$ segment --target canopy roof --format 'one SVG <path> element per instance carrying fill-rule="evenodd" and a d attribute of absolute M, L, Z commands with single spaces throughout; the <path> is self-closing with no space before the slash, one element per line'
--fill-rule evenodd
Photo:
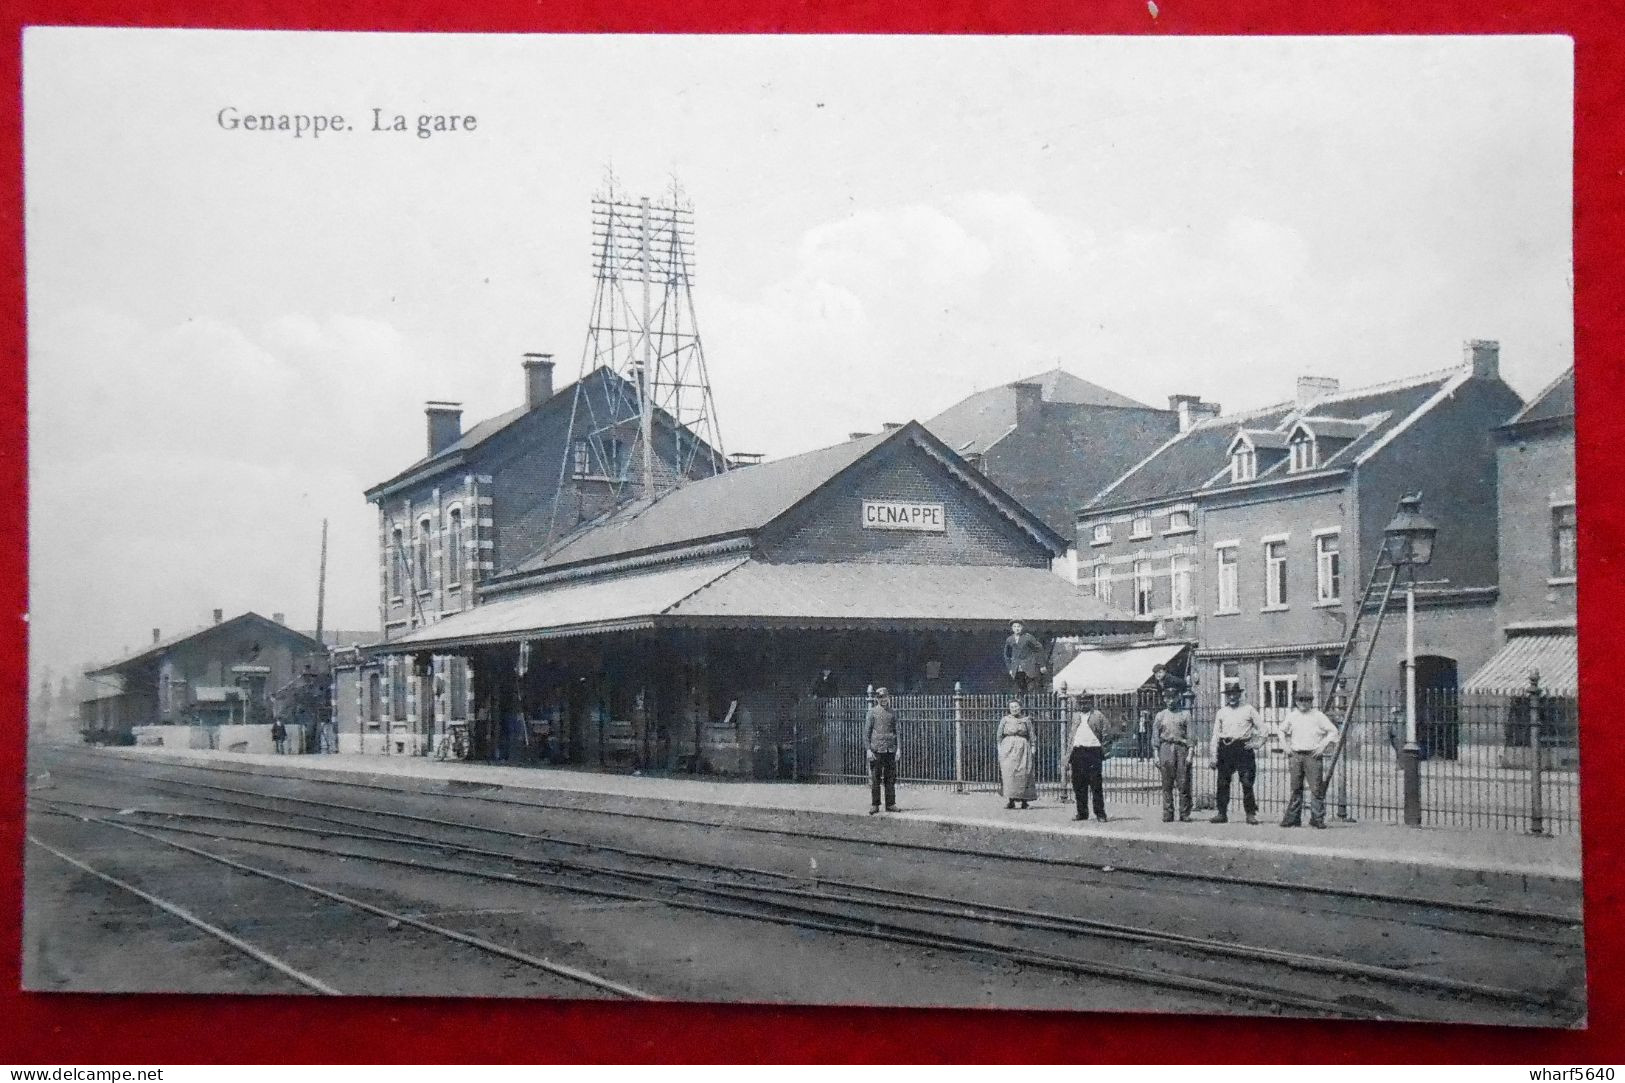
<path fill-rule="evenodd" d="M 1462 690 L 1469 692 L 1515 692 L 1528 690 L 1530 674 L 1538 670 L 1542 692 L 1550 695 L 1573 696 L 1578 694 L 1577 638 L 1573 633 L 1520 635 L 1510 638 L 1504 647 L 1462 685 Z"/>
<path fill-rule="evenodd" d="M 1170 664 L 1188 645 L 1181 641 L 1157 644 L 1116 647 L 1086 648 L 1052 677 L 1052 691 L 1060 691 L 1063 684 L 1070 693 L 1121 694 L 1135 692 L 1149 682 L 1154 666 Z"/>

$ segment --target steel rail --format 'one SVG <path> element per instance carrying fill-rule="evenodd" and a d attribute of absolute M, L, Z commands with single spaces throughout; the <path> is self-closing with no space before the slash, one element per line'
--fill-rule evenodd
<path fill-rule="evenodd" d="M 436 817 L 302 797 L 268 794 L 263 791 L 139 773 L 93 772 L 100 777 L 123 779 L 134 777 L 161 784 L 186 789 L 200 789 L 251 797 L 264 800 L 340 810 L 364 815 L 480 832 L 530 841 L 551 842 L 564 846 L 615 853 L 658 861 L 682 861 L 687 864 L 729 872 L 743 872 L 788 879 L 791 875 L 770 870 L 712 863 L 604 844 L 561 839 L 554 836 L 468 823 Z M 1367 902 L 1416 906 L 1431 909 L 1455 909 L 1475 914 L 1517 919 L 1534 918 L 1569 928 L 1576 926 L 1578 921 L 1553 915 L 1491 907 L 1479 904 L 1433 903 L 1418 899 L 1308 886 L 1301 890 L 1323 894 L 1336 894 Z M 1458 934 L 1565 947 L 1572 946 L 1563 940 L 1511 931 L 1465 928 L 1435 921 L 1417 921 L 1390 915 L 1354 915 L 1366 920 L 1392 922 L 1446 931 Z M 454 796 L 512 806 L 591 815 L 597 811 L 563 806 L 487 798 L 477 795 L 452 794 L 442 795 L 346 781 L 318 779 L 325 783 L 380 790 L 391 794 L 425 797 Z M 1011 858 L 1001 855 L 906 843 L 900 846 L 990 857 L 1040 864 L 1102 868 L 1100 864 L 1048 858 Z M 1198 879 L 1223 885 L 1239 884 L 1269 888 L 1279 892 L 1299 890 L 1298 886 L 1190 873 L 1169 873 L 1182 879 Z M 815 838 L 827 841 L 862 845 L 863 840 L 774 829 L 746 827 L 742 829 Z M 606 815 L 628 816 L 688 824 L 692 822 L 672 818 L 647 816 L 643 814 L 607 811 Z M 841 881 L 826 880 L 822 882 L 868 891 L 897 891 Z M 920 893 L 908 893 L 925 900 L 959 904 L 964 901 Z M 255 777 L 272 777 L 296 781 L 307 781 L 306 776 L 255 773 Z M 265 811 L 275 810 L 242 802 L 226 802 Z M 309 819 L 343 822 L 301 813 Z M 1133 873 L 1139 870 L 1113 866 L 1115 870 Z M 207 767 L 200 770 L 236 774 Z M 1148 874 L 1154 876 L 1165 875 L 1152 869 Z M 69 770 L 84 770 L 76 764 Z M 1019 908 L 1009 908 L 1020 914 Z"/>
<path fill-rule="evenodd" d="M 60 813 L 82 821 L 112 827 L 221 864 L 234 869 L 293 887 L 299 890 L 470 946 L 488 953 L 613 993 L 626 999 L 657 1000 L 655 995 L 583 970 L 513 949 L 497 943 L 365 902 L 356 898 L 162 837 L 144 829 L 105 818 L 80 816 L 66 812 Z M 221 837 L 212 833 L 169 827 L 165 830 Z M 298 847 L 281 844 L 289 848 L 320 850 L 313 847 Z"/>
<path fill-rule="evenodd" d="M 732 899 L 750 899 L 757 893 L 968 921 L 999 921 L 1012 928 L 1063 932 L 1148 945 L 1177 948 L 1216 957 L 1268 963 L 1307 972 L 1390 984 L 1414 992 L 1420 989 L 1542 1008 L 1561 1008 L 1567 1001 L 1564 997 L 1438 975 L 1416 973 L 1383 966 L 1189 935 L 1041 910 L 970 901 L 922 892 L 879 887 L 840 880 L 820 880 L 816 882 L 892 898 L 868 899 L 853 895 L 768 884 L 733 883 L 725 885 L 697 877 L 536 857 L 430 839 L 382 828 L 387 834 L 370 834 L 195 813 L 135 810 L 147 815 L 219 822 L 321 836 L 436 849 L 538 867 L 561 869 L 726 893 Z M 641 851 L 572 842 L 548 836 L 526 836 L 543 842 L 611 851 L 645 860 L 787 880 L 798 878 L 778 871 L 724 866 Z M 304 818 L 350 827 L 367 826 L 328 817 L 298 814 Z M 264 840 L 199 832 L 217 839 L 275 845 Z M 114 807 L 61 801 L 57 804 L 114 811 Z"/>
<path fill-rule="evenodd" d="M 1066 868 L 1079 868 L 1155 878 L 1254 888 L 1280 893 L 1298 893 L 1433 910 L 1443 910 L 1574 928 L 1581 924 L 1581 917 L 1481 903 L 1379 893 L 1307 883 L 1288 884 L 1255 878 L 1178 870 L 1144 868 L 1108 862 L 1029 855 L 1014 856 L 997 852 L 911 841 L 880 842 L 769 825 L 730 823 L 713 825 L 728 830 L 860 845 L 870 845 Z M 443 790 L 414 790 L 341 778 L 325 778 L 315 774 L 289 774 L 271 771 L 253 771 L 250 776 L 385 792 L 400 796 L 443 797 L 515 807 L 695 826 L 695 821 L 667 815 L 621 809 L 588 809 L 570 805 Z M 247 772 L 212 765 L 154 760 L 164 766 L 239 776 Z M 497 783 L 472 783 L 459 779 L 430 779 L 407 775 L 411 781 L 501 786 Z M 211 785 L 136 773 L 135 777 L 206 787 Z M 270 797 L 257 791 L 219 787 L 225 791 Z M 358 811 L 374 811 L 354 806 L 333 806 Z M 129 777 L 128 773 L 113 772 L 113 777 Z M 426 822 L 441 822 L 427 816 Z M 128 762 L 125 757 L 109 757 Z"/>
<path fill-rule="evenodd" d="M 545 882 L 515 875 L 283 841 L 246 839 L 193 828 L 165 826 L 158 830 L 314 854 L 331 859 L 358 860 L 419 871 L 459 876 L 521 887 L 560 891 L 622 901 L 643 902 L 716 915 L 884 941 L 911 946 L 986 955 L 1005 961 L 1072 974 L 1218 997 L 1228 1002 L 1239 1000 L 1291 1009 L 1335 1014 L 1356 1018 L 1390 1019 L 1403 1017 L 1385 1006 L 1379 1010 L 1325 998 L 1150 969 L 1092 962 L 946 933 L 932 933 L 908 927 L 733 896 L 725 890 L 701 887 L 688 889 L 700 894 L 745 901 L 785 911 L 777 914 L 653 894 L 565 883 Z M 101 818 L 74 817 L 126 831 L 244 871 L 301 886 L 299 881 L 157 835 L 138 827 Z M 306 889 L 421 927 L 428 924 L 373 908 L 333 892 L 303 884 Z"/>
<path fill-rule="evenodd" d="M 219 940 L 239 952 L 272 969 L 297 983 L 322 995 L 342 995 L 340 990 L 294 967 L 268 952 L 204 920 L 182 907 L 91 866 L 87 863 L 46 843 L 33 834 L 27 834 L 28 842 L 83 872 L 142 900 Z"/>

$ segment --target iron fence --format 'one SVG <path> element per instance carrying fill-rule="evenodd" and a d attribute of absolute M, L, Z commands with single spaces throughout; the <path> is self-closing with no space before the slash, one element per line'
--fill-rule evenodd
<path fill-rule="evenodd" d="M 1516 692 L 1475 694 L 1426 690 L 1418 695 L 1417 720 L 1423 824 L 1564 834 L 1578 832 L 1578 713 L 1575 699 Z M 1011 697 L 1004 694 L 892 696 L 900 739 L 898 783 L 978 792 L 999 789 L 998 730 Z M 1327 796 L 1328 815 L 1348 820 L 1401 823 L 1404 809 L 1400 754 L 1406 742 L 1403 694 L 1383 691 L 1363 694 L 1350 713 Z M 859 782 L 867 779 L 865 742 L 868 696 L 814 700 L 797 713 L 795 774 L 804 781 Z M 1151 726 L 1161 698 L 1154 692 L 1098 698 L 1096 705 L 1111 723 L 1104 774 L 1107 803 L 1161 804 L 1161 780 L 1151 741 Z M 1022 697 L 1034 731 L 1036 775 L 1041 795 L 1070 801 L 1062 770 L 1068 704 L 1060 695 L 1036 694 Z M 1280 717 L 1260 710 L 1273 732 L 1257 756 L 1256 795 L 1262 816 L 1280 816 L 1288 801 L 1288 755 L 1275 727 Z M 1216 702 L 1199 696 L 1192 704 L 1193 794 L 1197 809 L 1215 808 L 1216 772 L 1209 744 Z M 1232 783 L 1232 811 L 1239 813 L 1240 785 Z M 1342 709 L 1327 712 L 1340 722 Z"/>

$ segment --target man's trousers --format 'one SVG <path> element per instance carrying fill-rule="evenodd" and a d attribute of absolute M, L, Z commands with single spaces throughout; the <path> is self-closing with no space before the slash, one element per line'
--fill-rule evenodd
<path fill-rule="evenodd" d="M 1294 751 L 1289 754 L 1289 781 L 1290 799 L 1283 817 L 1282 826 L 1300 826 L 1303 807 L 1303 790 L 1307 783 L 1311 793 L 1310 814 L 1311 824 L 1324 824 L 1327 780 L 1324 776 L 1322 762 L 1314 753 Z"/>
<path fill-rule="evenodd" d="M 1075 747 L 1071 750 L 1069 760 L 1077 814 L 1081 818 L 1086 817 L 1091 796 L 1094 815 L 1102 820 L 1106 818 L 1103 787 L 1103 769 L 1104 748 L 1096 747 Z"/>
<path fill-rule="evenodd" d="M 896 805 L 895 791 L 897 764 L 897 752 L 878 752 L 873 754 L 870 764 L 871 800 L 872 807 L 881 808 L 882 790 L 884 790 L 884 805 L 889 808 Z"/>
<path fill-rule="evenodd" d="M 1243 808 L 1248 817 L 1256 815 L 1257 805 L 1255 794 L 1256 764 L 1255 753 L 1244 740 L 1229 740 L 1221 739 L 1218 744 L 1216 805 L 1218 815 L 1225 816 L 1228 810 L 1232 775 L 1238 776 L 1241 785 Z"/>

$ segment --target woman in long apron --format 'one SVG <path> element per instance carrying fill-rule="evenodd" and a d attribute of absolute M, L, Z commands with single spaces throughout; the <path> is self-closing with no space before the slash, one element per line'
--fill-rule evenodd
<path fill-rule="evenodd" d="M 1031 719 L 1025 712 L 1019 700 L 1011 700 L 1009 710 L 1000 723 L 998 749 L 1002 794 L 1007 800 L 1007 809 L 1015 809 L 1018 802 L 1023 809 L 1028 808 L 1028 803 L 1038 799 L 1034 769 L 1033 730 Z"/>

